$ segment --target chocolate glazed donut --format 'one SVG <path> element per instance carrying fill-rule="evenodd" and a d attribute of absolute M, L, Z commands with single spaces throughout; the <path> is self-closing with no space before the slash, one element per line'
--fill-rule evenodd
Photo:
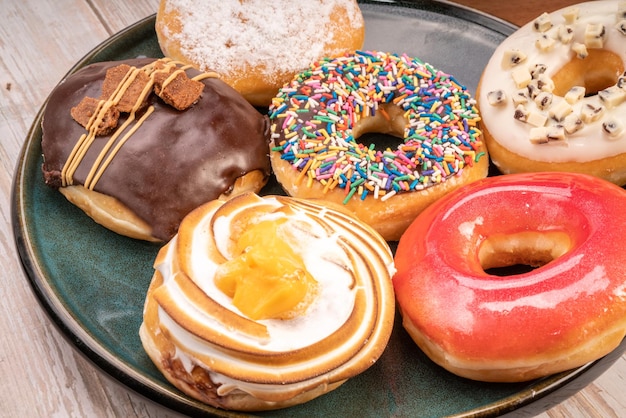
<path fill-rule="evenodd" d="M 194 208 L 232 192 L 235 182 L 247 173 L 258 172 L 258 189 L 263 186 L 270 173 L 268 154 L 269 128 L 267 117 L 262 115 L 235 91 L 217 78 L 206 78 L 199 80 L 205 85 L 198 101 L 185 110 L 178 110 L 166 103 L 154 93 L 149 95 L 147 105 L 137 112 L 135 119 L 140 119 L 145 109 L 153 106 L 153 112 L 141 123 L 135 123 L 136 130 L 114 156 L 93 188 L 94 192 L 113 197 L 147 224 L 154 240 L 167 240 L 175 234 L 182 218 Z M 44 156 L 43 171 L 46 184 L 54 188 L 64 188 L 62 171 L 79 138 L 88 131 L 71 117 L 70 109 L 76 106 L 86 97 L 99 98 L 107 69 L 123 64 L 139 68 L 154 62 L 153 58 L 112 62 L 94 63 L 80 70 L 59 84 L 50 96 L 43 118 L 42 152 Z M 72 184 L 81 186 L 116 129 L 111 133 L 96 136 L 73 174 Z M 193 77 L 201 73 L 193 69 L 186 69 L 187 76 Z M 118 128 L 128 118 L 128 114 L 120 114 Z"/>

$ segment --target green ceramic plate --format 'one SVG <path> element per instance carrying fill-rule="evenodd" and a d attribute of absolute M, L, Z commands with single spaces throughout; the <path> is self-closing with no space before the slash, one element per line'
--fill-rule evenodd
<path fill-rule="evenodd" d="M 152 265 L 158 246 L 121 237 L 95 224 L 60 194 L 44 185 L 41 172 L 41 110 L 28 135 L 17 167 L 12 200 L 12 219 L 17 248 L 26 274 L 41 304 L 72 344 L 104 371 L 131 389 L 176 411 L 192 415 L 242 416 L 217 410 L 196 402 L 178 391 L 163 378 L 143 351 L 138 335 L 145 293 L 152 275 Z M 533 413 L 552 406 L 585 386 L 616 361 L 624 351 L 624 345 L 607 357 L 581 368 L 525 384 L 494 384 L 480 383 L 456 377 L 430 362 L 420 351 L 397 322 L 390 343 L 380 360 L 366 372 L 352 379 L 335 391 L 301 406 L 261 415 L 283 417 L 336 416 L 441 416 L 446 415 L 493 416 L 512 411 Z M 438 2 L 362 1 L 361 5 L 366 22 L 366 48 L 415 55 L 452 74 L 474 91 L 483 68 L 495 48 L 516 27 L 473 10 Z M 74 66 L 70 73 L 91 62 L 122 59 L 140 56 L 161 56 L 154 31 L 154 15 L 131 26 L 100 45 Z M 278 192 L 277 184 L 271 183 L 266 192 Z"/>

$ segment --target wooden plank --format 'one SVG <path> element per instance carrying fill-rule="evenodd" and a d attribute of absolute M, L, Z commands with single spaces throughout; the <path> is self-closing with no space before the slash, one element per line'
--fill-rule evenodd
<path fill-rule="evenodd" d="M 86 1 L 62 0 L 51 2 L 25 0 L 4 2 L 0 26 L 0 192 L 2 202 L 2 227 L 0 233 L 0 263 L 3 269 L 3 282 L 0 288 L 0 328 L 3 337 L 0 347 L 0 416 L 83 416 L 104 417 L 123 416 L 127 417 L 146 416 L 157 417 L 174 416 L 163 408 L 141 398 L 107 377 L 81 356 L 59 333 L 39 306 L 21 270 L 15 251 L 10 222 L 9 206 L 12 179 L 16 161 L 27 132 L 37 112 L 52 89 L 75 62 L 117 30 L 156 10 L 156 0 L 128 2 L 137 6 L 136 11 L 129 9 L 109 28 L 103 26 L 95 9 Z"/>
<path fill-rule="evenodd" d="M 576 0 L 527 0 L 523 2 L 511 1 L 475 0 L 457 0 L 454 2 L 464 6 L 476 9 L 491 15 L 499 17 L 518 26 L 521 26 L 535 18 L 543 12 L 552 12 L 579 2 Z"/>

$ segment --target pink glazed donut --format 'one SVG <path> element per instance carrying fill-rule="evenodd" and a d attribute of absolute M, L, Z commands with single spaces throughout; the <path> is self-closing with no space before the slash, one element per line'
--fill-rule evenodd
<path fill-rule="evenodd" d="M 626 191 L 611 183 L 593 176 L 573 173 L 526 173 L 487 178 L 464 187 L 431 205 L 414 221 L 400 240 L 395 258 L 397 271 L 393 281 L 405 328 L 420 348 L 435 362 L 457 375 L 480 381 L 505 382 L 525 381 L 577 367 L 604 356 L 619 345 L 626 333 L 626 255 L 620 243 L 626 234 Z M 538 267 L 529 272 L 501 277 L 488 273 L 489 269 L 519 264 Z"/>

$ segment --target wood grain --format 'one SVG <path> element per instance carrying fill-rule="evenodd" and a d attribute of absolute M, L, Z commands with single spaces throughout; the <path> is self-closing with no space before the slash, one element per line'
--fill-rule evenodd
<path fill-rule="evenodd" d="M 0 345 L 0 411 L 1 417 L 174 417 L 178 415 L 133 393 L 101 372 L 78 353 L 49 320 L 38 304 L 21 269 L 15 249 L 10 213 L 11 186 L 17 159 L 31 123 L 50 91 L 74 63 L 102 41 L 123 28 L 156 11 L 159 0 L 58 0 L 51 2 L 36 0 L 3 0 L 0 22 L 0 205 L 2 209 L 0 221 L 0 263 L 3 271 L 0 289 L 0 332 L 3 336 Z M 541 415 L 541 417 L 597 416 L 626 416 L 626 401 L 624 395 L 626 372 L 626 358 L 624 355 L 612 368 L 579 393 Z M 462 4 L 479 9 L 519 25 L 524 23 L 545 10 L 550 11 L 574 2 L 563 0 L 506 2 L 458 0 Z"/>
<path fill-rule="evenodd" d="M 551 12 L 580 2 L 571 0 L 537 0 L 515 1 L 471 0 L 455 0 L 454 3 L 476 9 L 505 20 L 514 24 L 520 26 L 532 20 L 543 12 Z"/>

